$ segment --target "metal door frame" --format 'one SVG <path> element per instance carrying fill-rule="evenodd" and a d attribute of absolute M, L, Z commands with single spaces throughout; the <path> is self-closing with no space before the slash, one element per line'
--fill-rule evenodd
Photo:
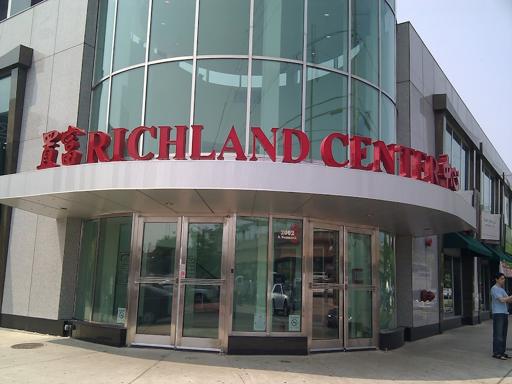
<path fill-rule="evenodd" d="M 308 340 L 308 349 L 312 351 L 343 350 L 345 345 L 344 311 L 345 305 L 345 270 L 344 266 L 345 262 L 344 229 L 342 225 L 313 220 L 308 220 L 307 237 L 308 238 L 306 262 L 308 271 L 306 284 L 308 292 L 307 297 Z M 338 272 L 339 282 L 335 284 L 328 283 L 324 284 L 313 284 L 313 277 L 314 233 L 315 229 L 334 231 L 338 231 Z M 337 289 L 339 291 L 338 310 L 338 338 L 329 340 L 317 340 L 313 339 L 313 293 L 318 290 L 327 288 Z"/>
<path fill-rule="evenodd" d="M 182 219 L 181 246 L 180 262 L 178 270 L 180 275 L 186 270 L 186 266 L 188 249 L 188 234 L 189 224 L 222 224 L 223 228 L 222 240 L 221 271 L 220 279 L 193 279 L 180 276 L 178 283 L 179 299 L 177 315 L 176 332 L 176 348 L 181 349 L 188 349 L 220 351 L 227 346 L 226 318 L 227 314 L 227 304 L 226 279 L 227 274 L 226 271 L 227 261 L 230 249 L 229 237 L 230 233 L 230 217 L 186 217 Z M 219 318 L 218 339 L 190 337 L 183 336 L 183 319 L 184 311 L 185 285 L 217 285 L 220 287 L 219 310 Z"/>
<path fill-rule="evenodd" d="M 379 271 L 378 265 L 379 259 L 379 240 L 378 231 L 359 227 L 349 226 L 344 226 L 344 254 L 345 258 L 344 265 L 344 284 L 345 288 L 344 293 L 345 294 L 344 301 L 344 316 L 347 321 L 344 322 L 345 348 L 347 349 L 370 348 L 378 346 L 379 324 L 379 318 L 380 298 L 377 290 L 379 277 L 378 275 Z M 350 339 L 348 331 L 348 309 L 349 303 L 348 293 L 350 288 L 348 282 L 348 260 L 349 262 L 348 237 L 348 233 L 366 234 L 371 236 L 370 244 L 371 248 L 372 285 L 357 285 L 353 288 L 372 292 L 372 338 Z"/>
<path fill-rule="evenodd" d="M 177 308 L 179 295 L 178 272 L 179 263 L 181 252 L 181 240 L 182 218 L 178 217 L 146 217 L 134 215 L 133 221 L 134 225 L 131 248 L 132 255 L 130 268 L 129 289 L 128 295 L 129 299 L 127 330 L 127 337 L 128 345 L 139 345 L 165 347 L 173 348 L 176 344 L 176 325 L 178 313 Z M 175 256 L 174 275 L 169 278 L 140 278 L 144 229 L 146 223 L 176 223 L 177 227 L 176 238 L 176 252 Z M 137 334 L 137 323 L 139 292 L 139 287 L 141 283 L 161 282 L 169 282 L 170 279 L 173 284 L 173 293 L 171 315 L 171 324 L 169 330 L 169 336 Z"/>

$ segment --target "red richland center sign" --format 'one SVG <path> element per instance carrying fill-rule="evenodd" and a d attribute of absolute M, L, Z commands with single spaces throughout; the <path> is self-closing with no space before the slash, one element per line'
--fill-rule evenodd
<path fill-rule="evenodd" d="M 383 170 L 389 174 L 395 174 L 396 156 L 399 160 L 399 175 L 438 185 L 456 191 L 459 187 L 458 170 L 450 166 L 448 156 L 443 154 L 437 159 L 422 152 L 402 145 L 392 144 L 387 145 L 382 141 L 356 135 L 350 136 L 336 132 L 327 135 L 321 142 L 320 147 L 321 158 L 327 167 L 341 167 L 378 172 Z M 130 132 L 125 128 L 112 128 L 113 139 L 109 134 L 102 132 L 88 132 L 86 163 L 125 161 L 125 153 L 134 161 L 159 160 L 170 160 L 170 146 L 174 147 L 173 160 L 188 160 L 186 155 L 188 126 L 163 126 L 153 127 L 139 126 Z M 256 147 L 258 143 L 272 161 L 276 162 L 276 153 L 278 128 L 272 128 L 272 143 L 260 127 L 252 127 L 252 155 L 248 158 L 244 151 L 234 126 L 232 127 L 219 153 L 214 150 L 205 155 L 201 153 L 202 125 L 192 125 L 192 150 L 189 156 L 189 160 L 224 160 L 224 153 L 234 153 L 238 161 L 257 161 Z M 41 162 L 37 169 L 60 167 L 57 163 L 59 142 L 63 144 L 65 152 L 61 157 L 62 166 L 81 164 L 82 158 L 78 136 L 86 135 L 85 131 L 70 125 L 65 132 L 53 131 L 43 134 L 43 149 Z M 282 136 L 282 163 L 298 163 L 304 161 L 309 156 L 311 143 L 307 135 L 299 129 L 283 128 L 281 132 Z M 139 142 L 145 133 L 158 142 L 159 146 L 158 157 L 152 151 L 142 155 L 139 152 Z M 349 147 L 349 160 L 340 162 L 335 159 L 334 152 L 342 147 Z M 368 151 L 373 151 L 373 161 L 363 164 L 368 155 Z M 108 156 L 110 144 L 113 144 L 112 157 Z M 174 139 L 170 136 L 174 130 Z"/>

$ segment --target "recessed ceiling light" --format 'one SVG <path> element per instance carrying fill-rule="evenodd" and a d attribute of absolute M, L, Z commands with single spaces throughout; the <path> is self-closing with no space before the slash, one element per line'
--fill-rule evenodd
<path fill-rule="evenodd" d="M 324 13 L 325 18 L 326 17 L 330 16 L 330 14 L 328 13 Z"/>

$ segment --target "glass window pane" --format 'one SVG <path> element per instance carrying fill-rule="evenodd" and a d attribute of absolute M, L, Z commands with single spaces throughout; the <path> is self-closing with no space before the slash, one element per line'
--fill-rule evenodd
<path fill-rule="evenodd" d="M 144 223 L 144 229 L 142 249 L 141 277 L 162 276 L 173 276 L 174 272 L 176 249 L 177 223 Z"/>
<path fill-rule="evenodd" d="M 137 334 L 164 335 L 170 335 L 172 307 L 173 293 L 173 285 L 169 283 L 146 283 L 139 285 L 139 294 L 138 311 L 136 331 Z"/>
<path fill-rule="evenodd" d="M 149 56 L 150 60 L 154 60 L 182 56 L 188 56 L 193 55 L 195 15 L 195 1 L 187 0 L 153 0 L 153 4 L 150 40 L 150 51 Z"/>
<path fill-rule="evenodd" d="M 371 243 L 371 236 L 367 234 L 353 233 L 348 232 L 348 285 L 372 285 L 372 266 Z"/>
<path fill-rule="evenodd" d="M 266 133 L 267 137 L 272 138 L 271 131 L 272 127 L 283 128 L 301 128 L 302 81 L 302 68 L 300 65 L 267 61 L 254 60 L 252 70 L 250 127 L 260 127 Z M 281 148 L 280 142 L 282 135 L 277 134 L 278 140 L 277 148 Z"/>
<path fill-rule="evenodd" d="M 114 70 L 120 69 L 125 67 L 143 62 L 145 58 L 148 11 L 148 6 L 149 2 L 146 0 L 118 0 L 115 37 L 114 56 Z"/>
<path fill-rule="evenodd" d="M 310 155 L 313 160 L 321 160 L 320 147 L 321 141 L 329 134 L 335 132 L 347 133 L 348 117 L 347 106 L 348 99 L 347 80 L 346 76 L 313 68 L 308 68 L 307 73 L 306 116 L 306 130 L 311 142 L 311 150 Z M 333 142 L 333 150 L 334 158 L 340 162 L 347 160 L 347 148 L 342 146 L 340 141 Z"/>
<path fill-rule="evenodd" d="M 216 54 L 236 54 L 247 55 L 249 44 L 249 30 L 250 0 L 200 0 L 198 52 L 199 55 Z"/>
<path fill-rule="evenodd" d="M 372 310 L 372 291 L 360 289 L 349 289 L 348 296 L 348 333 L 350 339 L 367 338 L 373 338 Z"/>
<path fill-rule="evenodd" d="M 221 279 L 221 273 L 222 248 L 223 230 L 223 224 L 218 223 L 200 223 L 196 224 L 189 224 L 188 229 L 187 259 L 186 264 L 186 278 L 211 279 Z"/>
<path fill-rule="evenodd" d="M 453 313 L 454 310 L 453 305 L 453 278 L 452 261 L 452 257 L 444 255 L 443 268 L 443 308 L 445 313 Z"/>
<path fill-rule="evenodd" d="M 74 318 L 81 320 L 91 320 L 93 300 L 93 288 L 96 260 L 97 245 L 98 225 L 98 220 L 84 222 L 81 243 L 81 248 L 75 298 Z"/>
<path fill-rule="evenodd" d="M 313 283 L 333 283 L 337 284 L 340 280 L 339 275 L 339 232 L 334 230 L 325 230 L 315 228 L 313 235 Z"/>
<path fill-rule="evenodd" d="M 96 48 L 95 75 L 95 81 L 97 81 L 110 73 L 111 61 L 112 45 L 114 22 L 115 4 L 115 0 L 99 1 L 98 26 Z"/>
<path fill-rule="evenodd" d="M 450 162 L 452 166 L 459 170 L 461 169 L 461 143 L 459 138 L 455 135 L 453 135 L 452 150 L 451 156 L 450 158 Z"/>
<path fill-rule="evenodd" d="M 298 60 L 302 60 L 303 44 L 303 2 L 294 0 L 255 0 L 254 19 L 253 46 L 253 55 L 264 56 L 281 57 Z"/>
<path fill-rule="evenodd" d="M 267 284 L 267 265 L 269 225 L 267 218 L 238 217 L 237 222 L 235 260 L 235 283 L 233 303 L 233 331 L 258 332 L 266 332 Z"/>
<path fill-rule="evenodd" d="M 144 75 L 144 70 L 141 68 L 127 71 L 113 77 L 111 96 L 109 122 L 109 129 L 123 127 L 131 130 L 140 125 L 141 121 L 142 99 Z"/>
<path fill-rule="evenodd" d="M 307 53 L 307 61 L 315 64 L 348 71 L 347 53 L 348 13 L 348 0 L 316 0 L 308 2 L 308 20 Z"/>
<path fill-rule="evenodd" d="M 379 136 L 378 129 L 378 92 L 373 88 L 368 85 L 356 80 L 352 80 L 352 130 L 353 134 L 363 136 L 370 137 L 376 140 Z"/>
<path fill-rule="evenodd" d="M 447 127 L 446 127 L 444 131 L 443 138 L 443 153 L 449 155 L 449 156 L 451 160 L 451 148 L 452 142 L 451 129 Z"/>
<path fill-rule="evenodd" d="M 11 4 L 10 12 L 10 16 L 14 15 L 30 7 L 31 7 L 31 0 L 10 0 Z"/>
<path fill-rule="evenodd" d="M 246 118 L 248 66 L 246 60 L 199 60 L 197 64 L 197 72 L 194 123 L 203 125 L 202 138 L 202 150 L 209 153 L 212 149 L 221 150 L 232 126 L 235 127 L 242 146 L 245 144 Z"/>
<path fill-rule="evenodd" d="M 101 131 L 106 132 L 106 117 L 108 97 L 108 89 L 110 80 L 106 80 L 98 85 L 92 92 L 92 100 L 91 117 L 89 131 Z"/>
<path fill-rule="evenodd" d="M 381 120 L 380 139 L 388 144 L 396 143 L 396 113 L 395 106 L 391 100 L 385 95 L 381 94 Z"/>
<path fill-rule="evenodd" d="M 213 285 L 187 285 L 185 288 L 185 299 L 183 313 L 183 326 L 182 333 L 184 337 L 213 338 L 218 339 L 220 298 L 220 287 Z"/>
<path fill-rule="evenodd" d="M 352 73 L 356 75 L 364 78 L 376 84 L 378 80 L 378 70 L 379 66 L 378 57 L 378 2 L 373 0 L 358 0 L 352 2 L 352 46 L 351 50 L 352 66 Z"/>
<path fill-rule="evenodd" d="M 302 221 L 298 220 L 282 219 L 273 219 L 273 244 L 272 309 L 271 318 L 272 332 L 301 332 L 302 294 Z"/>
<path fill-rule="evenodd" d="M 108 323 L 124 323 L 126 314 L 128 274 L 131 236 L 131 217 L 119 217 L 117 218 L 110 218 L 101 220 L 100 227 L 100 235 L 99 250 L 95 276 L 94 303 L 92 321 Z"/>
<path fill-rule="evenodd" d="M 327 289 L 315 290 L 313 292 L 312 321 L 312 338 L 316 340 L 331 340 L 340 338 L 339 315 L 340 291 L 341 290 L 332 288 L 325 288 Z"/>
<path fill-rule="evenodd" d="M 189 126 L 190 120 L 191 87 L 192 81 L 192 61 L 183 61 L 181 62 L 174 62 L 155 65 L 150 66 L 148 70 L 145 125 L 150 126 L 169 125 L 173 126 L 178 125 L 184 125 Z M 158 142 L 154 139 L 149 139 L 144 141 L 144 153 L 151 151 L 158 154 Z M 175 147 L 171 146 L 169 150 L 173 151 Z M 170 136 L 174 138 L 174 131 Z"/>
<path fill-rule="evenodd" d="M 468 178 L 467 171 L 469 167 L 468 165 L 469 163 L 469 154 L 468 149 L 464 144 L 461 148 L 461 159 L 459 171 L 460 189 L 464 190 L 468 189 Z"/>
<path fill-rule="evenodd" d="M 394 100 L 396 91 L 396 80 L 395 59 L 396 55 L 395 51 L 396 47 L 395 28 L 395 22 L 394 15 L 390 7 L 386 4 L 384 0 L 381 0 L 382 9 L 381 24 L 381 86 Z"/>
<path fill-rule="evenodd" d="M 391 329 L 396 328 L 397 324 L 396 301 L 395 261 L 395 254 L 394 237 L 384 232 L 380 232 L 380 259 L 379 263 L 380 285 L 380 329 Z"/>
<path fill-rule="evenodd" d="M 0 80 L 0 175 L 4 174 L 5 170 L 5 156 L 7 141 L 7 133 L 8 117 L 10 98 L 10 92 L 11 86 L 10 77 L 6 77 L 1 79 Z"/>

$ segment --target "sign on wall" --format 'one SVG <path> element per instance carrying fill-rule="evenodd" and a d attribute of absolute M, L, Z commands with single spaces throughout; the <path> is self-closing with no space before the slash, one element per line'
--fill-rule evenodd
<path fill-rule="evenodd" d="M 84 156 L 86 163 L 125 161 L 171 160 L 223 160 L 226 153 L 231 153 L 236 161 L 256 161 L 262 156 L 261 149 L 271 161 L 287 163 L 298 163 L 310 160 L 312 142 L 306 133 L 299 129 L 285 128 L 271 128 L 271 138 L 259 127 L 251 127 L 250 148 L 244 149 L 236 129 L 232 127 L 219 150 L 214 148 L 210 153 L 203 153 L 202 137 L 203 125 L 192 125 L 190 129 L 186 126 L 139 126 L 130 131 L 125 128 L 112 128 L 111 134 L 103 132 L 87 132 L 77 127 L 69 126 L 66 131 L 60 132 L 55 130 L 43 134 L 43 149 L 37 170 L 59 167 L 58 160 L 60 155 L 60 163 L 65 166 L 80 165 Z M 319 150 L 324 166 L 387 173 L 435 184 L 454 191 L 459 190 L 459 171 L 450 165 L 448 155 L 442 154 L 437 158 L 421 151 L 397 144 L 390 144 L 364 136 L 344 134 L 340 132 L 334 132 L 325 136 L 321 141 Z M 147 151 L 141 154 L 140 145 L 142 139 L 149 143 L 153 142 L 158 148 L 158 153 Z M 80 148 L 79 136 L 86 136 L 87 145 L 85 157 Z M 348 158 L 343 161 L 338 161 L 339 154 L 348 151 Z M 188 142 L 191 141 L 191 151 L 187 154 Z M 277 153 L 282 154 L 281 158 L 277 159 Z M 61 146 L 62 154 L 58 153 Z"/>
<path fill-rule="evenodd" d="M 501 214 L 492 214 L 486 211 L 482 210 L 481 213 L 481 231 L 480 238 L 483 240 L 500 241 L 500 230 Z"/>

